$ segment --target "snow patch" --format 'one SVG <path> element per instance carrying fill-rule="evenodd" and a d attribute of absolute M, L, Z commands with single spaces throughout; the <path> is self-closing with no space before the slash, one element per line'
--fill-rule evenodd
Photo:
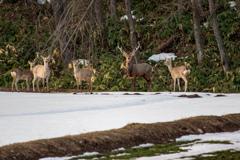
<path fill-rule="evenodd" d="M 149 56 L 148 60 L 156 61 L 157 62 L 161 60 L 166 60 L 168 58 L 173 58 L 173 61 L 177 56 L 176 57 L 175 53 L 161 53 L 159 54 L 153 54 L 150 58 Z"/>

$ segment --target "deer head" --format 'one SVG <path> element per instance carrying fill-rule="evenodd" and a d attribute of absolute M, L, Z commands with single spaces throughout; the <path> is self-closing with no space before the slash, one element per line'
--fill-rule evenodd
<path fill-rule="evenodd" d="M 167 58 L 165 62 L 164 61 L 164 65 L 168 66 L 172 66 L 172 58 Z"/>
<path fill-rule="evenodd" d="M 34 67 L 36 63 L 35 61 L 33 62 L 28 61 L 28 63 L 30 64 L 30 68 L 31 72 Z"/>
<path fill-rule="evenodd" d="M 119 43 L 118 46 L 119 50 L 122 52 L 124 57 L 126 57 L 126 63 L 127 63 L 131 62 L 133 57 L 134 57 L 136 52 L 140 47 L 140 43 L 138 41 L 138 46 L 129 54 L 126 53 L 123 49 L 119 47 Z"/>
<path fill-rule="evenodd" d="M 51 56 L 50 54 L 48 57 L 45 57 L 41 56 L 42 60 L 43 58 L 44 64 L 48 64 L 50 60 Z"/>

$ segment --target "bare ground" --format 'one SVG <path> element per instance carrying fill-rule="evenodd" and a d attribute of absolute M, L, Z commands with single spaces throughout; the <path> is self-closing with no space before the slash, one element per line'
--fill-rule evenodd
<path fill-rule="evenodd" d="M 137 124 L 139 123 L 130 124 L 122 128 L 99 132 L 95 132 L 71 136 L 67 136 L 58 138 L 38 140 L 24 143 L 18 143 L 1 147 L 0 148 L 0 160 L 36 160 L 40 158 L 48 157 L 66 156 L 84 154 L 82 153 L 95 151 L 100 153 L 107 152 L 122 147 L 127 148 L 138 145 L 146 143 L 155 143 L 153 144 L 165 143 L 173 141 L 183 135 L 196 134 L 210 133 L 221 132 L 232 132 L 240 129 L 240 114 L 230 114 L 232 115 L 218 116 L 202 116 L 178 120 L 177 121 L 160 123 L 146 124 Z"/>

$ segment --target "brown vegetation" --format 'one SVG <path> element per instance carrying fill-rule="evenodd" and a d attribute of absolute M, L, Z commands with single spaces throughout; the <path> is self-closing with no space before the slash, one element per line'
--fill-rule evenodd
<path fill-rule="evenodd" d="M 62 156 L 77 155 L 81 154 L 85 152 L 91 152 L 95 151 L 100 152 L 106 152 L 122 147 L 126 148 L 146 143 L 152 143 L 157 144 L 170 142 L 183 135 L 196 134 L 210 133 L 219 132 L 230 132 L 235 131 L 240 129 L 240 114 L 230 114 L 232 115 L 218 116 L 202 116 L 184 119 L 171 122 L 158 123 L 148 124 L 137 124 L 139 123 L 130 124 L 124 127 L 119 129 L 115 129 L 107 131 L 87 133 L 73 136 L 67 136 L 59 138 L 39 140 L 23 143 L 18 143 L 1 147 L 0 148 L 0 160 L 14 160 L 12 159 L 25 160 L 29 159 L 32 160 L 36 160 L 43 157 L 51 157 Z"/>

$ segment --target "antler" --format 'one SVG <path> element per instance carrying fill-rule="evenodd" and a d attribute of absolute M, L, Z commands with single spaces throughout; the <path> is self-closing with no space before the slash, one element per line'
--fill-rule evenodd
<path fill-rule="evenodd" d="M 140 43 L 138 41 L 138 44 L 137 48 L 134 49 L 135 53 L 140 47 Z"/>
<path fill-rule="evenodd" d="M 131 53 L 132 56 L 135 56 L 136 51 L 140 48 L 140 43 L 138 41 L 138 45 Z"/>
<path fill-rule="evenodd" d="M 122 52 L 125 57 L 127 54 L 123 49 L 119 47 L 119 43 L 118 46 L 117 46 L 120 51 Z"/>

